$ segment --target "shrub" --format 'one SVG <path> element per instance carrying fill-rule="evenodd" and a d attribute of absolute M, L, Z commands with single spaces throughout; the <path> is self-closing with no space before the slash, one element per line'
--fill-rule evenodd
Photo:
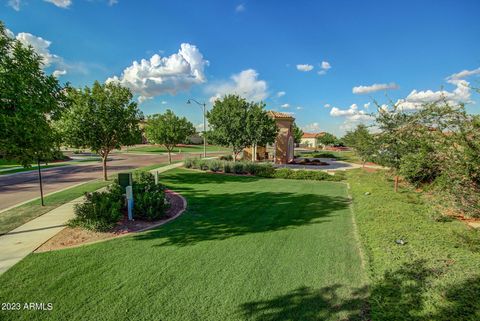
<path fill-rule="evenodd" d="M 330 153 L 315 153 L 317 154 L 313 154 L 312 157 L 317 158 L 336 158 L 336 156 L 334 154 Z"/>
<path fill-rule="evenodd" d="M 203 159 L 198 159 L 197 163 L 195 168 L 202 170 L 208 170 L 209 168 L 209 160 Z"/>
<path fill-rule="evenodd" d="M 164 186 L 160 184 L 156 185 L 154 181 L 154 175 L 148 172 L 144 171 L 137 174 L 138 180 L 136 180 L 134 175 L 133 191 L 134 199 L 134 218 L 149 220 L 157 220 L 164 216 L 167 206 L 165 199 Z"/>
<path fill-rule="evenodd" d="M 440 169 L 436 161 L 432 155 L 434 155 L 433 153 L 429 153 L 423 150 L 418 153 L 411 153 L 406 155 L 402 157 L 400 165 L 399 173 L 408 181 L 416 186 L 434 181 L 436 177 L 440 175 Z"/>
<path fill-rule="evenodd" d="M 82 227 L 90 230 L 99 231 L 106 231 L 113 227 L 122 217 L 121 206 L 122 208 L 122 197 L 121 190 L 119 185 L 114 184 L 111 188 L 103 192 L 85 193 L 85 203 L 75 205 L 74 211 L 76 217 L 69 221 L 69 226 L 76 227 Z"/>
<path fill-rule="evenodd" d="M 245 163 L 241 162 L 234 162 L 232 166 L 233 172 L 233 173 L 238 174 L 244 174 L 246 173 L 245 168 Z"/>
<path fill-rule="evenodd" d="M 257 166 L 255 173 L 256 176 L 267 178 L 273 178 L 275 173 L 275 168 L 270 164 L 263 164 L 259 166 Z"/>
<path fill-rule="evenodd" d="M 208 169 L 213 172 L 217 172 L 223 169 L 223 162 L 218 160 L 213 160 L 209 162 L 208 163 Z"/>
<path fill-rule="evenodd" d="M 279 178 L 287 179 L 310 180 L 321 180 L 336 181 L 340 181 L 345 179 L 345 174 L 336 173 L 335 175 L 331 175 L 323 171 L 298 170 L 294 170 L 286 168 L 277 169 L 272 177 Z"/>
<path fill-rule="evenodd" d="M 189 168 L 193 168 L 194 164 L 194 159 L 192 158 L 186 158 L 184 161 L 184 167 Z"/>
<path fill-rule="evenodd" d="M 223 164 L 223 169 L 225 173 L 231 173 L 233 172 L 232 163 L 227 161 L 226 160 Z"/>
<path fill-rule="evenodd" d="M 154 175 L 147 171 L 143 170 L 137 170 L 133 172 L 133 177 L 132 177 L 134 184 L 155 184 L 155 182 Z"/>
<path fill-rule="evenodd" d="M 293 170 L 288 168 L 283 168 L 275 170 L 274 177 L 276 178 L 280 178 L 289 179 L 293 178 Z"/>
<path fill-rule="evenodd" d="M 246 162 L 244 163 L 244 167 L 245 173 L 247 173 L 255 176 L 258 165 L 259 164 L 257 164 L 253 162 Z"/>
<path fill-rule="evenodd" d="M 218 159 L 228 161 L 233 161 L 233 156 L 231 155 L 223 155 Z"/>

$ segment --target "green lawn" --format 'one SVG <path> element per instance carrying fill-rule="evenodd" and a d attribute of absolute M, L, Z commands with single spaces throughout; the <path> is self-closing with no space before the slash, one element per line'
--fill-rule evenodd
<path fill-rule="evenodd" d="M 166 153 L 168 152 L 163 146 L 148 145 L 139 147 L 132 148 L 128 148 L 128 152 L 136 152 L 159 153 Z M 187 146 L 183 146 L 174 148 L 173 152 L 176 153 L 182 152 L 183 153 L 203 153 L 203 145 L 189 145 Z M 207 145 L 207 152 L 228 151 L 229 149 L 220 146 L 212 145 Z"/>
<path fill-rule="evenodd" d="M 188 211 L 176 220 L 155 230 L 132 236 L 78 248 L 30 255 L 0 277 L 0 302 L 52 302 L 54 307 L 52 311 L 1 311 L 3 320 L 23 319 L 62 320 L 299 320 L 332 320 L 359 319 L 365 308 L 365 278 L 355 236 L 345 183 L 300 181 L 219 175 L 185 170 L 175 170 L 162 174 L 163 181 L 171 188 L 182 193 L 188 199 Z"/>
<path fill-rule="evenodd" d="M 28 171 L 37 170 L 37 165 L 32 163 L 32 166 L 28 168 L 21 167 L 21 164 L 14 164 L 11 162 L 7 162 L 5 161 L 3 165 L 0 165 L 0 175 L 4 175 Z M 41 165 L 41 168 L 44 169 L 57 167 L 69 165 L 76 165 L 87 162 L 99 162 L 102 160 L 97 157 L 90 157 L 78 160 L 74 160 L 66 162 L 50 163 L 47 165 Z"/>
<path fill-rule="evenodd" d="M 42 207 L 39 199 L 27 203 L 4 212 L 0 214 L 0 235 L 12 230 L 31 220 L 52 210 L 57 207 L 75 199 L 87 192 L 92 192 L 110 184 L 111 180 L 106 182 L 102 180 L 92 180 L 81 185 L 44 197 L 45 205 Z M 143 170 L 150 170 L 162 166 L 167 165 L 167 163 L 161 163 L 153 165 L 147 166 L 140 168 Z M 110 176 L 110 179 L 116 178 L 116 174 Z"/>
<path fill-rule="evenodd" d="M 438 216 L 419 193 L 404 187 L 397 193 L 393 193 L 393 183 L 383 172 L 369 173 L 361 170 L 347 171 L 352 194 L 356 220 L 368 263 L 368 271 L 370 279 L 370 307 L 372 320 L 480 320 L 480 231 L 469 230 L 463 222 L 454 220 L 449 222 L 438 221 Z M 397 238 L 407 241 L 406 245 L 396 245 Z"/>

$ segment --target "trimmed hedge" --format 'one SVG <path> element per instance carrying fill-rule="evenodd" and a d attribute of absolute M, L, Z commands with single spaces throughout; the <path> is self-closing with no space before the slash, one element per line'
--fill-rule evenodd
<path fill-rule="evenodd" d="M 239 174 L 248 174 L 261 177 L 268 178 L 298 179 L 301 180 L 317 180 L 340 181 L 345 179 L 345 173 L 341 172 L 336 172 L 335 175 L 331 175 L 323 171 L 303 170 L 294 170 L 287 168 L 275 169 L 271 163 L 258 163 L 246 161 L 240 161 L 236 162 L 230 161 L 225 161 L 214 159 L 209 160 L 196 158 L 185 159 L 184 165 L 186 168 L 190 168 L 204 170 L 209 170 L 213 172 L 219 172 Z"/>

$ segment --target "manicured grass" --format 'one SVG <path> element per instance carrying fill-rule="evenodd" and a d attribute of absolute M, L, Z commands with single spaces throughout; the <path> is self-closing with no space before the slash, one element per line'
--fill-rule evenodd
<path fill-rule="evenodd" d="M 128 152 L 137 152 L 158 153 L 166 153 L 168 152 L 163 146 L 147 145 L 145 146 L 137 147 L 128 149 Z M 187 146 L 182 146 L 176 147 L 173 151 L 173 153 L 203 153 L 203 145 L 189 145 Z M 228 151 L 228 149 L 220 146 L 211 145 L 207 145 L 207 152 Z"/>
<path fill-rule="evenodd" d="M 393 183 L 383 172 L 369 173 L 361 170 L 347 171 L 350 184 L 356 220 L 366 255 L 370 282 L 370 304 L 372 320 L 480 320 L 480 247 L 474 247 L 465 242 L 465 237 L 476 237 L 474 244 L 480 244 L 480 234 L 469 231 L 465 224 L 459 221 L 439 222 L 435 220 L 436 215 L 420 193 L 405 187 L 397 193 L 393 193 Z M 396 245 L 397 238 L 408 242 L 404 245 Z M 365 195 L 366 191 L 372 194 Z"/>
<path fill-rule="evenodd" d="M 4 212 L 0 213 L 0 235 L 12 230 L 21 225 L 52 210 L 57 207 L 75 199 L 87 192 L 91 192 L 111 184 L 112 179 L 116 178 L 116 175 L 111 175 L 109 181 L 98 180 L 94 180 L 45 197 L 44 200 L 45 206 L 42 207 L 39 199 L 27 203 Z M 138 169 L 149 170 L 168 164 L 164 163 L 163 163 L 153 165 L 140 168 Z"/>
<path fill-rule="evenodd" d="M 53 311 L 1 311 L 4 320 L 30 320 L 35 318 L 45 320 L 282 320 L 333 320 L 358 319 L 364 306 L 364 276 L 352 222 L 352 216 L 347 197 L 346 185 L 342 183 L 269 179 L 211 174 L 185 170 L 175 170 L 162 174 L 162 180 L 171 188 L 182 193 L 188 199 L 188 211 L 176 220 L 153 231 L 74 249 L 31 255 L 0 277 L 0 302 L 53 302 Z"/>

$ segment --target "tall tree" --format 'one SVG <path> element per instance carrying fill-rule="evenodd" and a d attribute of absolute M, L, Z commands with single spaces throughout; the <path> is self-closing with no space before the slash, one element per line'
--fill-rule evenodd
<path fill-rule="evenodd" d="M 278 133 L 278 128 L 274 119 L 267 114 L 264 103 L 258 103 L 250 102 L 249 105 L 245 125 L 245 129 L 248 142 L 252 149 L 252 161 L 256 161 L 256 149 L 258 145 L 265 146 L 274 142 Z"/>
<path fill-rule="evenodd" d="M 374 136 L 370 133 L 366 125 L 362 124 L 359 124 L 354 131 L 348 131 L 345 135 L 343 139 L 344 143 L 348 146 L 353 148 L 358 156 L 362 159 L 363 165 L 364 165 L 366 161 L 373 158 L 377 151 L 375 140 Z"/>
<path fill-rule="evenodd" d="M 23 46 L 21 42 L 9 37 L 2 23 L 0 21 L 0 155 L 8 159 L 16 160 L 25 167 L 29 167 L 33 163 L 38 163 L 39 177 L 41 183 L 40 161 L 51 160 L 59 149 L 58 135 L 52 127 L 52 121 L 58 118 L 64 108 L 66 101 L 63 88 L 55 77 L 44 73 L 42 58 L 30 47 Z M 41 192 L 42 202 L 43 206 L 43 196 Z"/>
<path fill-rule="evenodd" d="M 102 157 L 103 171 L 103 177 L 107 181 L 107 160 L 111 151 L 115 149 L 120 149 L 125 145 L 132 145 L 139 141 L 141 134 L 139 124 L 142 115 L 138 108 L 136 103 L 132 101 L 132 94 L 130 90 L 114 82 L 103 84 L 96 81 L 92 88 L 86 87 L 83 89 L 72 89 L 68 91 L 68 97 L 71 99 L 72 105 L 68 112 L 63 116 L 59 124 L 64 140 L 66 144 L 78 148 L 88 148 Z"/>
<path fill-rule="evenodd" d="M 304 133 L 301 128 L 297 126 L 295 122 L 293 124 L 293 133 L 294 141 L 296 144 L 300 144 L 302 138 Z"/>
<path fill-rule="evenodd" d="M 185 142 L 187 138 L 195 133 L 194 125 L 184 117 L 181 118 L 173 113 L 171 110 L 167 110 L 164 114 L 158 114 L 148 117 L 145 133 L 149 141 L 154 143 L 164 145 L 168 152 L 169 162 L 171 164 L 171 152 L 177 145 Z"/>
<path fill-rule="evenodd" d="M 212 109 L 207 114 L 208 121 L 211 129 L 209 133 L 209 139 L 219 145 L 231 148 L 234 161 L 242 150 L 251 143 L 245 128 L 246 128 L 246 122 L 249 111 L 249 103 L 243 98 L 237 95 L 227 95 L 222 98 L 216 100 Z"/>
<path fill-rule="evenodd" d="M 328 133 L 324 133 L 324 134 L 320 136 L 317 138 L 317 142 L 325 146 L 330 146 L 334 145 L 337 141 L 337 137 L 332 134 Z"/>

